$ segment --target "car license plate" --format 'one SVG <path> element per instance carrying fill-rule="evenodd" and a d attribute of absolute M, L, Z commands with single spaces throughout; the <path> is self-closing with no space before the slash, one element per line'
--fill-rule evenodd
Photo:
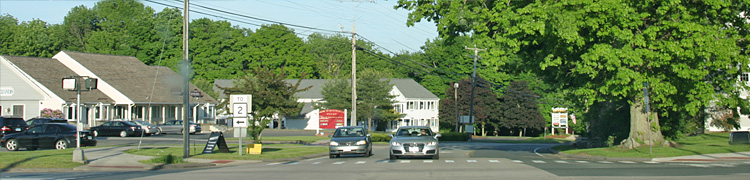
<path fill-rule="evenodd" d="M 409 152 L 413 152 L 414 153 L 419 152 L 419 147 L 409 147 Z"/>
<path fill-rule="evenodd" d="M 352 148 L 344 148 L 343 150 L 344 152 L 348 152 L 352 151 Z"/>
<path fill-rule="evenodd" d="M 88 136 L 88 139 L 93 139 L 93 137 L 92 136 Z"/>
<path fill-rule="evenodd" d="M 21 131 L 21 128 L 15 128 L 15 131 Z"/>

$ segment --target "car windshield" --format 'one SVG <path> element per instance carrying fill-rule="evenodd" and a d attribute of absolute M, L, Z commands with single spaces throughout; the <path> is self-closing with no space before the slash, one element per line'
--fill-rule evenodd
<path fill-rule="evenodd" d="M 396 136 L 407 136 L 405 137 L 414 136 L 433 136 L 433 134 L 429 128 L 402 128 L 397 131 Z"/>
<path fill-rule="evenodd" d="M 364 129 L 360 127 L 354 127 L 350 128 L 338 128 L 334 134 L 333 136 L 336 137 L 359 137 L 364 136 L 366 135 Z"/>

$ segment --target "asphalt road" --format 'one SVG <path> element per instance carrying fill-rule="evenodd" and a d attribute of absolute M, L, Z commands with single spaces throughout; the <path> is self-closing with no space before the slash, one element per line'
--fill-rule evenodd
<path fill-rule="evenodd" d="M 17 173 L 2 173 L 0 179 L 161 179 L 426 179 L 581 179 L 709 179 L 713 178 L 728 179 L 747 179 L 750 175 L 750 162 L 737 161 L 705 163 L 679 163 L 639 161 L 601 161 L 570 159 L 553 154 L 545 149 L 555 144 L 506 144 L 471 142 L 450 143 L 444 142 L 441 147 L 439 160 L 414 158 L 393 160 L 388 159 L 388 145 L 378 145 L 374 147 L 374 156 L 368 157 L 351 155 L 332 159 L 325 157 L 297 161 L 256 163 L 231 166 L 196 169 L 185 169 L 127 172 L 63 172 L 49 173 L 39 172 Z M 143 138 L 157 141 L 181 141 L 181 135 L 162 135 Z M 130 144 L 140 138 L 130 137 L 121 140 L 117 136 L 106 141 Z M 193 135 L 199 137 L 208 135 Z"/>

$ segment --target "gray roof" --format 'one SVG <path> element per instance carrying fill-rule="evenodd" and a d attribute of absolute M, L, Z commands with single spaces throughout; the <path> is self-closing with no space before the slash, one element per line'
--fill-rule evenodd
<path fill-rule="evenodd" d="M 403 94 L 405 98 L 410 99 L 439 99 L 438 97 L 429 91 L 421 85 L 412 79 L 389 79 L 392 84 Z M 309 90 L 295 94 L 300 98 L 309 99 L 323 99 L 322 88 L 325 83 L 329 81 L 328 79 L 303 79 L 300 84 L 300 88 L 312 86 Z M 233 87 L 233 80 L 229 79 L 216 79 L 214 83 L 214 90 L 220 93 L 220 98 L 226 98 L 222 91 L 215 86 L 228 87 Z M 296 83 L 298 79 L 286 79 L 285 81 L 288 83 Z"/>
<path fill-rule="evenodd" d="M 50 58 L 29 57 L 11 56 L 3 56 L 24 72 L 40 83 L 59 97 L 68 102 L 77 102 L 77 93 L 74 91 L 70 91 L 62 89 L 62 79 L 71 76 L 76 76 L 77 74 L 61 63 L 57 60 Z M 96 102 L 109 103 L 113 100 L 100 91 L 96 90 L 91 90 L 93 91 L 81 92 L 81 103 L 98 103 Z"/>
<path fill-rule="evenodd" d="M 184 82 L 180 76 L 169 68 L 161 66 L 148 66 L 136 58 L 131 56 L 123 56 L 98 54 L 69 51 L 62 51 L 92 72 L 98 76 L 101 80 L 106 82 L 122 93 L 135 103 L 140 104 L 147 103 L 170 104 L 178 104 L 182 103 L 182 97 L 181 93 L 183 89 L 180 87 Z M 191 98 L 192 103 L 216 103 L 216 100 L 207 95 L 191 83 L 189 85 L 190 91 L 196 90 L 200 91 L 203 97 L 197 98 Z"/>

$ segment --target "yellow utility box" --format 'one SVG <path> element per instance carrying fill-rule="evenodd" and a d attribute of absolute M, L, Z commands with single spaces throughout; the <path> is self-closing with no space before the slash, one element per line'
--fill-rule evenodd
<path fill-rule="evenodd" d="M 261 154 L 262 148 L 262 144 L 248 144 L 247 153 L 250 154 Z"/>

